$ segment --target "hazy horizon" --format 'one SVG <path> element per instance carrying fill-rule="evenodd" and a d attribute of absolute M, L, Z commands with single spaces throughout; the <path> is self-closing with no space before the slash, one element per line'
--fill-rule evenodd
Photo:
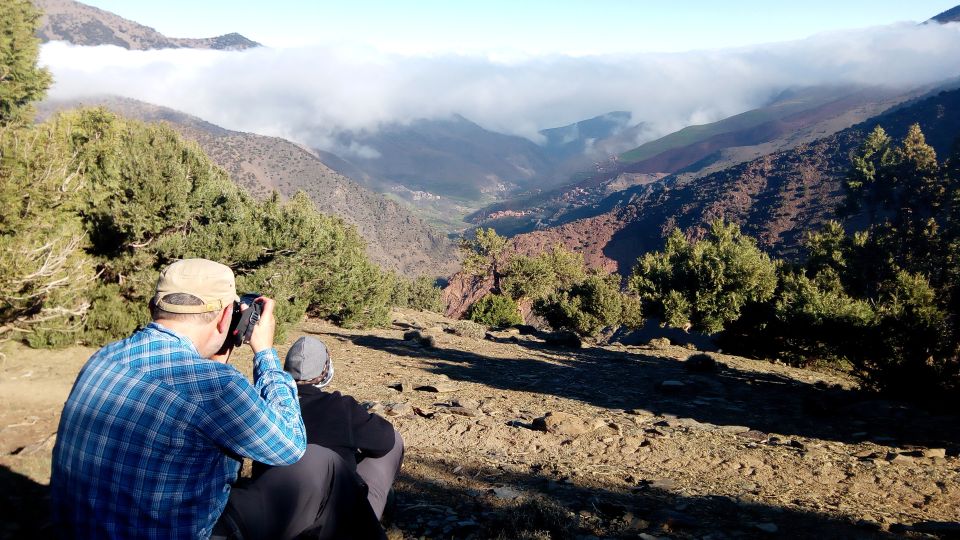
<path fill-rule="evenodd" d="M 670 53 L 662 52 L 574 56 L 556 53 L 522 58 L 458 53 L 414 55 L 385 53 L 372 46 L 344 44 L 280 48 L 265 47 L 236 52 L 181 49 L 131 51 L 112 46 L 82 47 L 53 42 L 42 47 L 41 63 L 50 67 L 56 80 L 49 96 L 58 100 L 105 94 L 124 96 L 177 109 L 230 129 L 280 137 L 345 155 L 376 156 L 375 149 L 341 146 L 335 136 L 342 131 L 374 130 L 387 123 L 443 118 L 458 114 L 491 130 L 539 140 L 538 132 L 617 110 L 631 111 L 634 123 L 644 122 L 646 130 L 638 143 L 695 124 L 708 123 L 764 105 L 785 89 L 818 85 L 864 85 L 914 87 L 960 76 L 960 25 L 899 23 L 826 32 L 796 40 L 729 48 Z"/>

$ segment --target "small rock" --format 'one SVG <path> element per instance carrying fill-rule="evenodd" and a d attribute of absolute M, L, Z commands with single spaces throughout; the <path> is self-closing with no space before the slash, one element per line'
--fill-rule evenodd
<path fill-rule="evenodd" d="M 778 532 L 778 528 L 775 524 L 771 523 L 758 523 L 754 524 L 755 528 L 767 533 L 774 534 Z"/>
<path fill-rule="evenodd" d="M 691 418 L 680 418 L 673 423 L 672 427 L 680 427 L 692 430 L 712 430 L 717 426 L 707 423 L 703 423 Z"/>
<path fill-rule="evenodd" d="M 447 379 L 439 379 L 439 380 L 417 386 L 413 389 L 417 391 L 440 393 L 444 393 L 456 391 L 458 388 L 457 384 Z"/>
<path fill-rule="evenodd" d="M 429 419 L 433 418 L 435 416 L 436 412 L 428 408 L 414 407 L 414 412 L 419 416 Z"/>
<path fill-rule="evenodd" d="M 553 434 L 574 437 L 576 437 L 591 430 L 591 426 L 587 424 L 584 420 L 572 414 L 561 412 L 549 412 L 543 417 L 534 419 L 533 424 L 533 428 L 540 431 L 545 431 Z"/>
<path fill-rule="evenodd" d="M 460 407 L 474 409 L 479 409 L 480 403 L 476 400 L 468 398 L 458 398 L 451 401 L 451 405 L 456 407 Z"/>
<path fill-rule="evenodd" d="M 672 490 L 676 488 L 676 481 L 669 479 L 658 479 L 649 482 L 649 487 L 666 491 Z"/>
<path fill-rule="evenodd" d="M 631 448 L 635 449 L 650 444 L 645 437 L 637 436 L 625 436 L 622 440 L 624 448 Z"/>
<path fill-rule="evenodd" d="M 661 391 L 673 393 L 679 392 L 683 390 L 686 386 L 684 382 L 673 380 L 666 380 L 659 383 L 659 388 Z"/>
<path fill-rule="evenodd" d="M 719 426 L 719 431 L 726 433 L 737 434 L 741 434 L 747 432 L 752 429 L 746 426 L 732 425 L 726 425 L 724 426 Z"/>
<path fill-rule="evenodd" d="M 386 385 L 389 389 L 390 388 L 399 392 L 403 392 L 404 390 L 403 383 L 399 381 L 396 382 L 389 383 Z"/>
<path fill-rule="evenodd" d="M 738 436 L 746 439 L 757 441 L 761 441 L 767 439 L 767 434 L 758 430 L 751 430 L 737 434 Z"/>
<path fill-rule="evenodd" d="M 480 416 L 480 412 L 478 410 L 470 408 L 456 406 L 452 406 L 445 409 L 450 413 L 462 416 L 471 417 L 475 417 Z"/>
<path fill-rule="evenodd" d="M 463 337 L 480 340 L 483 339 L 486 333 L 486 329 L 484 326 L 474 322 L 466 320 L 460 320 L 453 324 L 449 331 L 456 335 Z"/>
<path fill-rule="evenodd" d="M 521 496 L 521 492 L 515 489 L 505 486 L 500 487 L 496 487 L 491 489 L 491 491 L 496 498 L 503 500 L 513 500 L 518 498 Z"/>
<path fill-rule="evenodd" d="M 915 461 L 915 457 L 903 454 L 894 453 L 890 453 L 887 457 L 888 462 L 901 464 L 912 463 Z"/>
<path fill-rule="evenodd" d="M 389 416 L 397 417 L 398 416 L 411 416 L 415 413 L 414 409 L 410 404 L 406 403 L 398 403 L 390 405 L 386 408 L 385 414 Z"/>
<path fill-rule="evenodd" d="M 384 405 L 375 401 L 370 402 L 365 402 L 361 405 L 369 412 L 375 414 L 382 414 L 385 410 Z"/>
<path fill-rule="evenodd" d="M 664 337 L 660 338 L 653 338 L 648 342 L 648 346 L 653 348 L 660 349 L 667 348 L 671 346 L 671 341 L 667 338 Z"/>
<path fill-rule="evenodd" d="M 922 455 L 926 458 L 946 458 L 946 448 L 927 448 L 922 450 Z"/>

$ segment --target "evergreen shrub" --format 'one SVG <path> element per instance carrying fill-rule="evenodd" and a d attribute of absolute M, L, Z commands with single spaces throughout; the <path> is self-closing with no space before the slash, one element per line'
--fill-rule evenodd
<path fill-rule="evenodd" d="M 496 294 L 488 294 L 472 304 L 467 313 L 467 318 L 472 321 L 489 326 L 502 327 L 507 327 L 523 323 L 517 303 L 508 296 Z"/>

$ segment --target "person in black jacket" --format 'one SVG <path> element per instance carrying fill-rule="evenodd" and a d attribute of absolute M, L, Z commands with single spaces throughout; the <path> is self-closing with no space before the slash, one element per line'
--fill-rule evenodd
<path fill-rule="evenodd" d="M 348 465 L 353 467 L 359 478 L 367 486 L 370 505 L 378 520 L 382 518 L 388 494 L 401 465 L 404 449 L 402 437 L 387 420 L 375 414 L 371 414 L 352 397 L 338 392 L 326 392 L 320 389 L 331 382 L 334 372 L 333 362 L 323 341 L 307 336 L 298 339 L 287 353 L 284 368 L 296 381 L 308 443 L 326 447 L 340 455 Z"/>

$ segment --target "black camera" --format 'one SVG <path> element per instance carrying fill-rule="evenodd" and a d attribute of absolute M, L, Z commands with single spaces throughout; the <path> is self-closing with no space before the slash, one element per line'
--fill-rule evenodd
<path fill-rule="evenodd" d="M 262 310 L 262 304 L 254 301 L 261 296 L 259 293 L 246 293 L 240 297 L 240 301 L 235 303 L 228 335 L 224 344 L 224 348 L 239 346 L 245 343 L 248 343 L 255 327 L 260 318 Z M 241 306 L 247 306 L 245 310 Z"/>

